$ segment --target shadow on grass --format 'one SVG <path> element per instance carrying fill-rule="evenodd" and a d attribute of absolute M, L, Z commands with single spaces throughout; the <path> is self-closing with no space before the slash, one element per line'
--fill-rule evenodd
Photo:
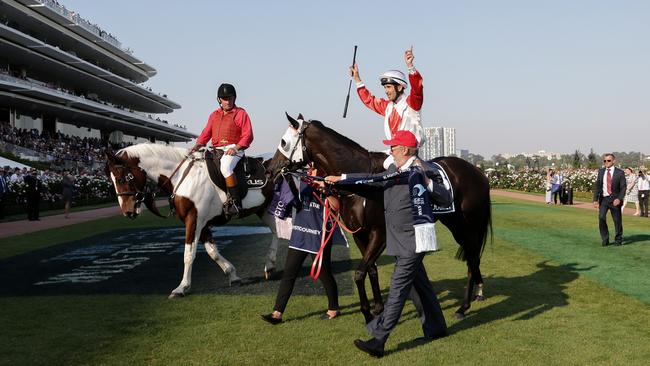
<path fill-rule="evenodd" d="M 633 244 L 639 242 L 644 242 L 650 241 L 650 235 L 648 234 L 636 234 L 638 235 L 633 235 L 624 237 L 624 239 L 623 244 L 628 245 Z"/>
<path fill-rule="evenodd" d="M 491 277 L 485 279 L 486 296 L 504 297 L 504 299 L 468 313 L 465 319 L 458 321 L 447 319 L 449 336 L 459 332 L 496 321 L 510 318 L 517 321 L 526 321 L 555 308 L 569 305 L 568 296 L 565 292 L 567 285 L 577 279 L 580 271 L 587 271 L 593 268 L 577 268 L 577 263 L 555 266 L 549 265 L 547 260 L 537 264 L 538 270 L 525 276 L 513 277 Z M 451 308 L 455 309 L 460 306 L 465 283 L 465 279 L 454 279 L 433 282 L 434 288 L 438 290 L 447 291 L 444 296 L 439 297 L 440 303 L 453 299 L 454 303 L 445 307 L 446 311 Z M 396 348 L 387 352 L 387 354 L 403 351 L 423 345 L 422 342 L 413 340 L 399 343 Z M 402 314 L 399 323 L 417 318 L 417 312 L 413 310 Z"/>
<path fill-rule="evenodd" d="M 516 277 L 490 277 L 485 279 L 485 292 L 487 296 L 504 297 L 504 299 L 475 311 L 470 311 L 464 320 L 456 322 L 449 327 L 450 334 L 495 321 L 516 316 L 513 320 L 529 320 L 554 308 L 568 305 L 568 296 L 565 292 L 567 285 L 577 279 L 580 271 L 588 271 L 594 267 L 578 268 L 576 263 L 572 263 L 556 266 L 548 264 L 548 260 L 537 264 L 538 270 L 528 275 Z M 458 279 L 435 282 L 436 289 L 454 289 L 439 300 L 444 301 L 452 298 L 456 300 L 455 304 L 448 307 L 459 307 L 463 286 L 458 282 L 465 282 Z"/>

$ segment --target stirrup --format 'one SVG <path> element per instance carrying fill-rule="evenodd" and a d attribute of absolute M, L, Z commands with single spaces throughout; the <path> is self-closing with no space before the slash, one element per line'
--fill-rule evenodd
<path fill-rule="evenodd" d="M 228 200 L 224 205 L 223 209 L 226 216 L 230 218 L 238 218 L 240 214 L 241 210 L 241 206 L 236 203 L 232 200 Z"/>

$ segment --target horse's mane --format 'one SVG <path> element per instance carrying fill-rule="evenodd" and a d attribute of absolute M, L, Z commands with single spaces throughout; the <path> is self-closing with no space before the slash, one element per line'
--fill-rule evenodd
<path fill-rule="evenodd" d="M 156 159 L 172 161 L 180 161 L 187 155 L 188 149 L 183 148 L 151 143 L 141 143 L 143 144 L 132 145 L 119 150 L 115 155 L 119 156 L 125 153 L 130 157 L 155 157 Z"/>
<path fill-rule="evenodd" d="M 339 133 L 333 129 L 326 126 L 321 122 L 316 120 L 311 120 L 310 123 L 334 136 L 335 138 L 342 141 L 346 145 L 348 145 L 353 148 L 358 149 L 365 152 L 369 151 L 356 142 L 345 136 Z"/>

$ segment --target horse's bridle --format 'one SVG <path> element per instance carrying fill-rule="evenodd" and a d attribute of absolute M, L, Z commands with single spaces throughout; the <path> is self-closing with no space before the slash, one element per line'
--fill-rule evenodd
<path fill-rule="evenodd" d="M 292 169 L 288 169 L 293 165 L 297 165 L 300 169 L 305 165 L 305 161 L 312 161 L 308 156 L 305 137 L 305 131 L 309 125 L 309 121 L 303 121 L 299 130 L 298 131 L 298 138 L 296 143 L 293 147 L 290 154 L 288 159 L 289 163 L 281 169 L 281 174 Z M 301 147 L 303 157 L 301 161 L 295 162 L 292 159 L 297 150 L 299 145 L 302 145 L 302 149 Z"/>
<path fill-rule="evenodd" d="M 123 196 L 134 196 L 135 200 L 135 209 L 139 208 L 139 207 L 144 200 L 147 194 L 151 193 L 147 186 L 145 181 L 145 190 L 140 190 L 135 183 L 135 178 L 131 171 L 131 169 L 128 165 L 114 165 L 115 168 L 119 168 L 127 171 L 124 177 L 116 178 L 116 182 L 120 184 L 127 183 L 130 190 L 128 191 L 116 193 L 118 197 Z M 143 172 L 145 171 L 141 168 L 138 168 Z"/>

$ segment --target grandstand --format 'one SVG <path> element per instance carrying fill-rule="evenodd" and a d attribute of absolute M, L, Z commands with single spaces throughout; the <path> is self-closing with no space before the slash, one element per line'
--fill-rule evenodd
<path fill-rule="evenodd" d="M 89 146 L 97 142 L 120 145 L 148 141 L 160 143 L 185 142 L 197 137 L 181 126 L 168 122 L 165 115 L 182 106 L 163 95 L 142 84 L 157 74 L 154 68 L 136 57 L 131 49 L 126 47 L 109 32 L 53 0 L 0 0 L 0 123 L 17 137 L 13 139 L 20 142 L 27 130 L 49 141 L 52 136 L 57 141 L 63 138 Z M 16 142 L 8 141 L 5 147 Z"/>

